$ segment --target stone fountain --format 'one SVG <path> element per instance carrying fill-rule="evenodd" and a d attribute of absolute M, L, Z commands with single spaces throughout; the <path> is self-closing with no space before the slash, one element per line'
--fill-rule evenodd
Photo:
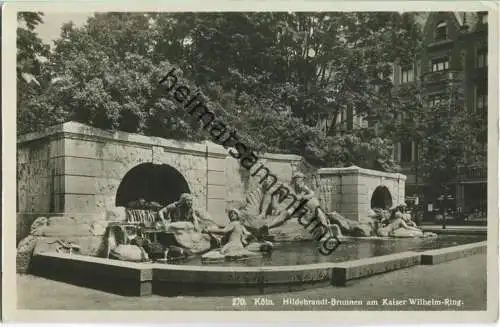
<path fill-rule="evenodd" d="M 246 268 L 230 263 L 228 267 L 181 266 L 162 263 L 151 264 L 119 262 L 105 258 L 109 252 L 109 228 L 127 222 L 125 204 L 142 194 L 164 205 L 173 201 L 182 193 L 190 193 L 198 205 L 210 215 L 219 226 L 228 225 L 227 210 L 243 204 L 251 183 L 249 175 L 223 148 L 211 143 L 186 143 L 119 132 L 113 133 L 70 122 L 50 128 L 43 132 L 20 136 L 18 143 L 18 272 L 28 272 L 33 255 L 36 269 L 45 271 L 44 265 L 75 265 L 75 275 L 84 266 L 100 267 L 112 276 L 115 270 L 140 271 L 140 276 L 151 276 L 143 271 L 158 271 L 159 280 L 175 284 L 175 279 L 184 280 L 189 270 L 194 272 L 198 284 L 217 276 L 220 284 L 232 275 L 236 284 L 255 278 L 255 286 L 270 283 L 313 283 L 331 280 L 336 256 L 322 258 L 315 256 L 311 233 L 293 219 L 269 231 L 270 240 L 278 245 L 276 255 L 288 246 L 298 248 L 293 242 L 307 241 L 297 249 L 311 247 L 312 264 L 274 267 L 260 267 Z M 389 240 L 403 238 L 413 239 L 425 236 L 421 231 L 406 232 L 397 224 L 379 225 L 380 218 L 373 214 L 373 208 L 382 210 L 405 202 L 405 175 L 375 171 L 356 167 L 314 169 L 307 165 L 301 157 L 292 155 L 267 154 L 262 157 L 267 166 L 281 181 L 288 182 L 295 171 L 305 172 L 307 182 L 314 191 L 330 222 L 337 225 L 343 235 L 347 247 L 356 248 L 356 239 Z M 420 256 L 412 252 L 406 255 L 394 255 L 382 262 L 399 262 L 394 267 L 418 264 Z"/>

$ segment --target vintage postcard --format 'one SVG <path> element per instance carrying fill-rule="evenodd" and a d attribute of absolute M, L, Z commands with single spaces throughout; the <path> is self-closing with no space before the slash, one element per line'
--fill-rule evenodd
<path fill-rule="evenodd" d="M 2 12 L 3 242 L 3 320 L 13 322 L 307 322 L 311 323 L 468 322 L 492 322 L 498 319 L 498 2 L 358 2 L 354 1 L 260 2 L 218 1 L 162 4 L 4 4 Z"/>

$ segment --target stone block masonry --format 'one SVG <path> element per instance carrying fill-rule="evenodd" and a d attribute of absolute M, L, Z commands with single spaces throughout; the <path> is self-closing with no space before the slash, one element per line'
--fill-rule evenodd
<path fill-rule="evenodd" d="M 382 189 L 387 191 L 387 206 L 404 203 L 405 197 L 405 186 L 406 176 L 398 173 L 388 173 L 352 166 L 344 168 L 322 168 L 318 170 L 320 181 L 322 207 L 329 211 L 336 211 L 346 218 L 359 221 L 359 220 L 367 217 L 369 211 L 372 207 L 372 200 L 377 197 L 376 193 Z"/>
<path fill-rule="evenodd" d="M 225 224 L 227 220 L 226 209 L 231 205 L 244 200 L 246 189 L 246 178 L 223 147 L 211 142 L 184 142 L 121 132 L 112 132 L 90 127 L 76 122 L 68 122 L 45 129 L 45 131 L 23 135 L 18 138 L 17 161 L 17 207 L 18 211 L 17 232 L 18 241 L 27 235 L 32 221 L 41 216 L 47 217 L 62 216 L 81 217 L 86 220 L 105 220 L 109 215 L 108 211 L 115 209 L 119 187 L 131 172 L 142 165 L 147 164 L 170 167 L 180 175 L 193 195 L 198 206 L 206 211 L 219 223 Z M 294 167 L 304 160 L 298 155 L 264 154 L 263 157 L 285 182 L 289 181 Z M 152 177 L 144 177 L 146 184 Z"/>
<path fill-rule="evenodd" d="M 116 206 L 122 206 L 139 195 L 132 190 L 141 187 L 156 193 L 167 192 L 171 201 L 177 200 L 181 192 L 188 191 L 193 194 L 198 207 L 205 210 L 220 224 L 228 223 L 227 208 L 242 205 L 251 184 L 249 173 L 232 157 L 224 147 L 208 141 L 199 143 L 184 142 L 121 132 L 105 131 L 74 122 L 67 122 L 39 132 L 19 136 L 17 144 L 17 242 L 28 235 L 30 224 L 38 217 L 70 216 L 87 221 L 98 220 L 116 220 Z M 317 185 L 313 185 L 323 208 L 328 212 L 336 211 L 348 219 L 359 220 L 366 216 L 370 208 L 372 199 L 378 189 L 385 189 L 392 204 L 404 202 L 405 175 L 386 173 L 354 167 L 342 168 L 323 168 L 318 170 Z M 263 164 L 279 178 L 281 182 L 288 183 L 297 168 L 307 165 L 301 156 L 285 154 L 261 154 L 260 158 Z M 159 186 L 162 190 L 155 190 L 147 185 L 158 184 L 158 180 L 165 184 Z M 151 173 L 152 166 L 156 167 L 155 173 Z M 158 179 L 158 172 L 162 174 L 162 179 Z"/>

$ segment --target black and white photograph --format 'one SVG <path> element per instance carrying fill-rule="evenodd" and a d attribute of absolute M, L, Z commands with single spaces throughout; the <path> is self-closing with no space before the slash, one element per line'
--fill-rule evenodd
<path fill-rule="evenodd" d="M 357 10 L 343 10 L 341 5 L 275 6 L 269 4 L 231 6 L 228 2 L 206 8 L 180 5 L 176 10 L 135 7 L 66 4 L 67 11 L 52 5 L 38 6 L 4 5 L 2 37 L 3 93 L 3 137 L 4 204 L 3 247 L 8 259 L 3 281 L 17 296 L 3 299 L 4 320 L 28 320 L 28 315 L 13 312 L 78 311 L 84 320 L 87 312 L 147 313 L 148 319 L 169 320 L 169 311 L 185 311 L 185 319 L 196 319 L 196 311 L 223 311 L 212 315 L 221 319 L 235 313 L 259 319 L 280 311 L 284 321 L 301 312 L 314 319 L 313 311 L 332 312 L 331 322 L 382 313 L 385 321 L 404 318 L 486 322 L 498 319 L 498 164 L 497 97 L 488 99 L 488 90 L 498 90 L 498 6 L 462 3 L 405 8 L 406 1 L 385 8 L 358 4 Z"/>

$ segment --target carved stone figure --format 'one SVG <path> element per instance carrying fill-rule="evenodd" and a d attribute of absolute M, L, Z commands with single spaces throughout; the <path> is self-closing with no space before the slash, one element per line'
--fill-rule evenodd
<path fill-rule="evenodd" d="M 258 255 L 257 252 L 264 251 L 268 251 L 272 248 L 272 244 L 268 242 L 261 243 L 257 242 L 251 243 L 248 241 L 251 239 L 252 235 L 240 221 L 240 212 L 235 209 L 231 209 L 228 214 L 230 222 L 225 228 L 207 228 L 206 231 L 210 233 L 217 233 L 226 235 L 223 239 L 223 246 L 219 249 L 214 250 L 202 256 L 202 260 L 209 260 L 230 259 L 243 258 Z"/>
<path fill-rule="evenodd" d="M 173 233 L 176 240 L 179 245 L 187 249 L 193 253 L 202 253 L 209 250 L 214 242 L 212 235 L 201 233 L 207 228 L 215 228 L 220 227 L 217 223 L 213 221 L 207 213 L 199 209 L 195 208 L 192 195 L 184 193 L 180 197 L 179 201 L 172 203 L 159 211 L 159 215 L 165 231 Z"/>
<path fill-rule="evenodd" d="M 298 234 L 303 234 L 304 227 L 297 223 L 291 223 L 292 218 L 299 215 L 296 209 L 302 201 L 307 201 L 304 208 L 309 210 L 310 214 L 316 215 L 320 222 L 325 226 L 329 226 L 330 222 L 325 213 L 320 209 L 319 201 L 312 190 L 304 183 L 305 177 L 302 173 L 298 172 L 293 175 L 290 186 L 284 186 L 279 188 L 273 187 L 268 179 L 263 180 L 261 184 L 251 189 L 248 193 L 246 200 L 246 204 L 242 210 L 242 223 L 255 234 L 260 235 L 266 235 L 270 229 L 274 229 L 284 225 L 294 225 Z M 288 193 L 293 194 L 296 202 L 292 204 L 291 197 L 287 197 Z M 288 192 L 283 191 L 288 189 Z"/>
<path fill-rule="evenodd" d="M 201 232 L 205 226 L 219 226 L 216 222 L 212 220 L 206 212 L 195 207 L 193 200 L 193 196 L 190 194 L 184 193 L 180 196 L 179 200 L 163 208 L 159 212 L 159 216 L 164 226 L 168 228 L 169 224 L 180 222 L 188 222 L 192 224 L 195 231 Z"/>
<path fill-rule="evenodd" d="M 331 212 L 326 215 L 333 225 L 338 225 L 343 235 L 347 236 L 360 237 L 367 237 L 376 235 L 376 224 L 373 218 L 368 217 L 360 221 L 356 221 L 348 219 L 336 212 Z"/>
<path fill-rule="evenodd" d="M 267 224 L 267 214 L 269 213 L 270 195 L 268 191 L 271 185 L 267 178 L 260 183 L 250 183 L 250 186 L 245 198 L 245 202 L 239 213 L 241 223 L 253 233 L 259 234 L 261 229 Z"/>
<path fill-rule="evenodd" d="M 389 219 L 385 219 L 380 222 L 380 226 L 377 231 L 377 235 L 383 237 L 413 238 L 414 237 L 432 237 L 436 235 L 433 233 L 425 233 L 420 229 L 416 225 L 411 219 L 411 215 L 407 213 L 403 213 L 406 207 L 405 203 L 394 207 L 390 209 L 391 214 Z"/>

